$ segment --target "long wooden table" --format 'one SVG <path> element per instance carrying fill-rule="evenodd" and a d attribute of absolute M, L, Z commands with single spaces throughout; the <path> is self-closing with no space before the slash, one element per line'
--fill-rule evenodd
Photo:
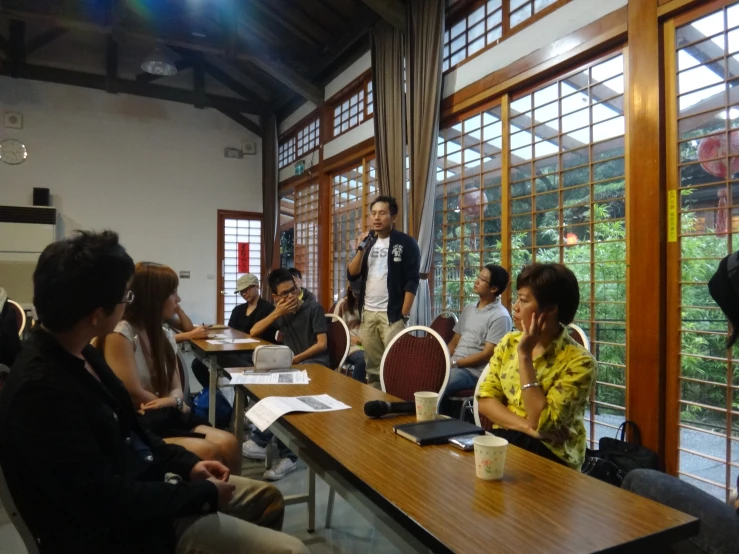
<path fill-rule="evenodd" d="M 363 414 L 364 403 L 371 400 L 398 401 L 394 397 L 321 366 L 303 365 L 311 379 L 310 385 L 247 385 L 247 394 L 256 401 L 269 396 L 295 396 L 327 394 L 353 407 L 349 410 L 323 413 L 299 413 L 286 415 L 269 428 L 348 501 L 404 550 L 444 552 L 557 552 L 568 553 L 614 551 L 632 552 L 653 551 L 696 534 L 700 524 L 695 518 L 607 484 L 513 446 L 508 447 L 504 480 L 498 482 L 481 480 L 475 477 L 474 453 L 461 451 L 447 445 L 421 447 L 393 433 L 393 425 L 415 420 L 414 415 L 370 420 Z"/>
<path fill-rule="evenodd" d="M 271 344 L 261 339 L 254 339 L 258 342 L 246 343 L 211 344 L 206 341 L 211 339 L 188 340 L 191 345 L 194 353 L 209 369 L 209 404 L 208 419 L 211 425 L 215 425 L 215 416 L 217 381 L 219 365 L 218 360 L 219 355 L 230 354 L 235 354 L 252 351 L 258 346 Z M 208 336 L 226 335 L 226 339 L 215 339 L 219 340 L 230 340 L 250 338 L 248 334 L 229 327 L 221 329 L 213 329 Z M 244 433 L 239 430 L 243 427 L 243 417 L 236 417 L 236 427 L 237 437 Z M 243 406 L 235 405 L 235 412 L 239 408 L 243 414 Z"/>

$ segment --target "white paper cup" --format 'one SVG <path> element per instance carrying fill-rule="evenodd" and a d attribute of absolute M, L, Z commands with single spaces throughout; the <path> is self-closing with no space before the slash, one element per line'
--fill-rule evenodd
<path fill-rule="evenodd" d="M 502 438 L 491 435 L 483 435 L 473 438 L 476 473 L 477 477 L 484 480 L 498 480 L 502 479 L 504 472 L 505 460 L 508 441 Z"/>
<path fill-rule="evenodd" d="M 416 413 L 418 422 L 429 421 L 436 419 L 437 404 L 439 398 L 439 394 L 434 392 L 416 392 L 415 395 Z"/>

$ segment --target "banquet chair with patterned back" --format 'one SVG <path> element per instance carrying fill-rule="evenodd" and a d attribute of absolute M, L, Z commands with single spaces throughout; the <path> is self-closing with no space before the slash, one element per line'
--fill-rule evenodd
<path fill-rule="evenodd" d="M 327 346 L 331 369 L 338 371 L 343 367 L 349 352 L 350 346 L 350 333 L 347 325 L 342 318 L 332 313 L 326 314 L 327 336 Z"/>
<path fill-rule="evenodd" d="M 446 311 L 439 314 L 430 325 L 430 328 L 437 332 L 442 338 L 447 345 L 450 343 L 454 336 L 454 328 L 458 321 L 457 315 L 450 311 Z"/>

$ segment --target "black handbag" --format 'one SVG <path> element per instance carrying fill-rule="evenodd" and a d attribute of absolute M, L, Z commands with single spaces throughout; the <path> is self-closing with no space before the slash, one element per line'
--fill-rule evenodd
<path fill-rule="evenodd" d="M 620 487 L 623 481 L 624 475 L 614 463 L 603 459 L 600 455 L 600 451 L 596 450 L 586 449 L 586 457 L 580 472 L 615 486 Z"/>
<path fill-rule="evenodd" d="M 657 453 L 641 445 L 641 440 L 639 428 L 634 422 L 626 420 L 619 428 L 616 433 L 616 438 L 604 437 L 599 440 L 599 457 L 615 464 L 624 475 L 635 469 L 659 469 L 659 457 Z M 632 442 L 627 442 L 625 438 L 626 430 L 629 425 L 633 428 Z"/>

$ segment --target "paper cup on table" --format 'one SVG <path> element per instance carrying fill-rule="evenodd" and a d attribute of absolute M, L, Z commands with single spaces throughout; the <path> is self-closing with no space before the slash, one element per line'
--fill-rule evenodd
<path fill-rule="evenodd" d="M 504 472 L 505 460 L 508 441 L 500 437 L 489 435 L 484 435 L 473 438 L 475 458 L 476 474 L 478 478 L 485 480 L 498 480 L 502 479 Z"/>
<path fill-rule="evenodd" d="M 437 406 L 439 394 L 434 392 L 416 392 L 415 395 L 416 413 L 418 422 L 435 420 L 436 416 Z"/>

